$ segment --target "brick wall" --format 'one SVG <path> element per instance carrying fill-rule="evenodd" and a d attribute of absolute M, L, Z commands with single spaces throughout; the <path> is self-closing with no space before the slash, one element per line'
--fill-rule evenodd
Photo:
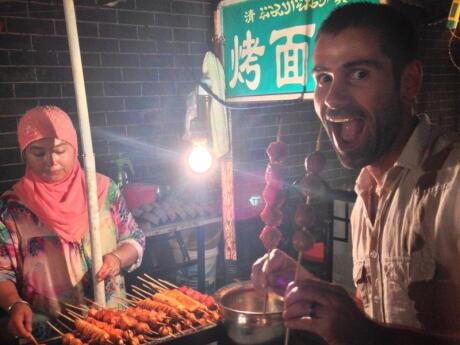
<path fill-rule="evenodd" d="M 199 79 L 202 59 L 210 41 L 212 12 L 218 2 L 213 0 L 128 0 L 119 2 L 115 9 L 100 5 L 100 0 L 77 0 L 77 13 L 97 168 L 103 173 L 111 173 L 109 161 L 123 151 L 133 160 L 138 180 L 164 183 L 181 172 L 176 163 L 183 144 L 180 138 L 182 134 L 185 108 L 185 96 Z M 59 1 L 43 0 L 19 0 L 0 4 L 0 193 L 8 187 L 23 174 L 23 166 L 17 146 L 15 131 L 18 118 L 27 109 L 40 104 L 56 104 L 69 112 L 75 120 L 76 110 L 63 13 Z M 313 150 L 319 127 L 311 102 L 307 100 L 304 104 L 254 110 L 232 111 L 235 168 L 238 175 L 261 175 L 266 165 L 265 147 L 276 137 L 278 119 L 283 118 L 283 139 L 289 144 L 288 180 L 293 181 L 304 174 L 303 161 L 307 153 Z M 443 23 L 422 28 L 422 56 L 426 64 L 425 77 L 426 82 L 419 99 L 418 108 L 431 114 L 435 121 L 446 127 L 458 127 L 460 73 L 451 66 L 447 52 L 448 32 Z M 334 186 L 351 186 L 356 172 L 342 169 L 325 136 L 321 147 L 329 159 L 324 176 Z M 437 5 L 439 19 L 446 16 L 450 0 L 433 1 Z M 454 53 L 460 61 L 458 40 L 454 45 Z"/>
<path fill-rule="evenodd" d="M 434 25 L 424 26 L 421 32 L 423 38 L 420 50 L 424 64 L 424 82 L 417 105 L 418 110 L 429 114 L 433 121 L 443 127 L 460 130 L 460 67 L 456 69 L 449 56 L 449 41 L 451 34 L 445 27 L 445 21 Z M 455 63 L 460 66 L 460 38 L 452 41 L 450 50 Z M 457 31 L 457 35 L 459 35 L 460 27 Z"/>
<path fill-rule="evenodd" d="M 184 119 L 185 97 L 200 77 L 202 58 L 210 40 L 212 0 L 132 0 L 120 1 L 115 9 L 97 4 L 109 1 L 85 0 L 76 0 L 78 24 L 96 161 L 98 170 L 111 174 L 109 162 L 119 153 L 124 152 L 133 160 L 138 178 L 163 183 L 173 170 L 180 150 L 182 130 Z M 0 192 L 4 190 L 23 174 L 23 166 L 17 146 L 15 129 L 18 118 L 26 110 L 36 105 L 55 104 L 68 111 L 76 123 L 76 109 L 63 11 L 60 1 L 31 1 L 0 2 Z"/>

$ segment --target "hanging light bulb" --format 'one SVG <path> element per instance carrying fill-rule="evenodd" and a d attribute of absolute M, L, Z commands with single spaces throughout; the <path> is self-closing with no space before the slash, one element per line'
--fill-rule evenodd
<path fill-rule="evenodd" d="M 200 139 L 196 138 L 192 140 L 192 148 L 189 154 L 188 159 L 188 163 L 192 171 L 196 173 L 201 174 L 207 172 L 211 168 L 213 159 L 211 154 L 207 146 L 207 140 L 202 138 Z"/>

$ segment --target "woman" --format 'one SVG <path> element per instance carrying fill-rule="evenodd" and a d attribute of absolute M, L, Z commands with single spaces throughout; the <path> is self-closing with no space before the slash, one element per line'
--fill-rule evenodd
<path fill-rule="evenodd" d="M 38 339 L 49 336 L 42 315 L 56 316 L 64 303 L 78 305 L 84 302 L 84 297 L 92 298 L 91 255 L 84 172 L 78 160 L 78 148 L 76 132 L 68 115 L 58 107 L 40 106 L 27 111 L 18 124 L 18 142 L 26 164 L 25 176 L 0 198 L 0 306 L 9 313 L 8 329 L 10 334 L 16 337 L 30 338 L 32 330 Z M 130 271 L 140 266 L 145 242 L 145 237 L 126 208 L 123 197 L 114 182 L 104 175 L 97 174 L 97 184 L 103 264 L 97 274 L 97 280 L 104 281 L 107 305 L 114 306 L 117 302 L 116 297 L 124 297 L 124 281 L 119 275 L 122 268 Z"/>

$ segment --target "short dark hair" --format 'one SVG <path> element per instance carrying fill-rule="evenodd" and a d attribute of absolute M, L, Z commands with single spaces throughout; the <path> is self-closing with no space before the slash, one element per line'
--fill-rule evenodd
<path fill-rule="evenodd" d="M 391 59 L 393 67 L 393 71 L 396 82 L 399 84 L 402 71 L 407 65 L 411 61 L 418 58 L 418 37 L 417 32 L 410 19 L 394 7 L 387 5 L 382 5 L 362 2 L 360 3 L 353 3 L 338 7 L 325 20 L 320 27 L 317 38 L 323 33 L 336 35 L 346 29 L 353 28 L 365 28 L 375 32 L 378 36 L 382 53 Z"/>

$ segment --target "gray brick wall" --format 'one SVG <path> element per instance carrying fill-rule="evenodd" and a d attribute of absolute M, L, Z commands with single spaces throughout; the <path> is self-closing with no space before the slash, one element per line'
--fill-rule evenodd
<path fill-rule="evenodd" d="M 202 60 L 211 36 L 212 0 L 177 1 L 173 0 L 129 0 L 118 4 L 116 8 L 101 6 L 108 1 L 92 0 L 77 0 L 77 16 L 93 140 L 98 171 L 112 174 L 110 161 L 124 151 L 133 161 L 137 175 L 137 179 L 165 183 L 172 174 L 167 172 L 177 168 L 177 157 L 183 144 L 181 140 L 186 95 L 200 77 Z M 18 120 L 25 110 L 37 105 L 54 104 L 69 112 L 76 125 L 76 108 L 63 11 L 61 2 L 41 0 L 17 0 L 0 4 L 0 57 L 0 193 L 12 185 L 23 173 L 24 168 L 15 137 L 15 128 Z"/>

